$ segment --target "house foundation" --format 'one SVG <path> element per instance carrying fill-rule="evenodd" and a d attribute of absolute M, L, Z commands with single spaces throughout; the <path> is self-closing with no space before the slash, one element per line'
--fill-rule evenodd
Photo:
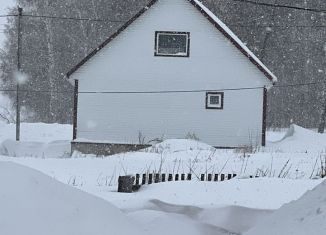
<path fill-rule="evenodd" d="M 108 156 L 121 153 L 128 152 L 137 151 L 151 146 L 152 145 L 132 144 L 125 144 L 105 143 L 101 143 L 81 142 L 71 142 L 71 154 L 72 154 L 76 151 L 81 153 L 84 154 L 94 154 L 98 156 Z"/>

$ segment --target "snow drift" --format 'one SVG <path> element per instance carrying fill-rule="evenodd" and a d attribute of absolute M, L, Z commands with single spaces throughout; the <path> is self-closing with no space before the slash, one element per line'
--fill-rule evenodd
<path fill-rule="evenodd" d="M 120 210 L 103 200 L 58 182 L 47 176 L 35 170 L 12 163 L 0 162 L 0 233 L 4 235 L 20 235 L 24 234 L 43 235 L 94 235 L 115 234 L 119 235 L 144 234 L 144 232 L 139 232 L 134 224 L 131 223 Z"/>
<path fill-rule="evenodd" d="M 255 227 L 249 231 L 246 235 L 276 235 L 287 235 L 291 234 L 300 235 L 313 235 L 326 234 L 326 181 L 325 181 L 311 191 L 307 192 L 303 197 L 298 200 L 291 203 L 285 205 L 270 216 L 265 219 Z"/>
<path fill-rule="evenodd" d="M 213 151 L 216 149 L 215 148 L 209 145 L 196 140 L 188 139 L 169 139 L 162 142 L 156 144 L 142 151 L 156 153 L 173 153 L 187 151 L 197 151 L 206 150 Z"/>
<path fill-rule="evenodd" d="M 70 157 L 70 152 L 71 150 L 69 141 L 54 141 L 49 143 L 37 142 L 28 142 L 22 141 L 18 142 L 13 140 L 4 140 L 0 145 L 0 154 L 5 156 L 14 157 L 24 157 L 47 158 L 59 158 Z"/>
<path fill-rule="evenodd" d="M 21 141 L 16 143 L 15 138 L 15 124 L 8 124 L 0 123 L 0 155 L 12 157 L 23 157 L 46 158 L 55 158 L 70 157 L 70 145 L 72 129 L 71 125 L 56 124 L 34 123 L 21 123 Z"/>
<path fill-rule="evenodd" d="M 303 128 L 297 125 L 292 124 L 287 132 L 281 140 L 273 142 L 268 142 L 268 147 L 273 149 L 277 149 L 284 152 L 302 152 L 306 153 L 311 152 L 323 152 L 326 148 L 326 134 L 321 134 L 311 130 Z"/>
<path fill-rule="evenodd" d="M 201 207 L 190 205 L 171 204 L 155 199 L 149 201 L 148 205 L 142 210 L 133 213 L 131 214 L 139 220 L 147 221 L 151 221 L 149 228 L 153 227 L 153 223 L 156 227 L 164 225 L 164 218 L 162 223 L 161 219 L 165 217 L 169 217 L 170 221 L 170 224 L 175 224 L 177 220 L 181 220 L 181 223 L 188 220 L 186 229 L 199 230 L 200 234 L 193 231 L 188 231 L 184 229 L 184 226 L 177 225 L 174 229 L 178 228 L 179 229 L 169 232 L 163 233 L 161 234 L 176 234 L 177 231 L 180 234 L 186 234 L 190 235 L 205 234 L 205 235 L 212 234 L 216 235 L 223 234 L 241 234 L 253 227 L 253 225 L 267 216 L 272 213 L 272 210 L 265 210 L 255 209 L 238 206 L 215 207 L 211 206 L 205 207 Z M 160 234 L 161 233 L 155 233 L 154 227 L 152 234 Z M 166 222 L 166 226 L 169 227 L 169 223 Z"/>

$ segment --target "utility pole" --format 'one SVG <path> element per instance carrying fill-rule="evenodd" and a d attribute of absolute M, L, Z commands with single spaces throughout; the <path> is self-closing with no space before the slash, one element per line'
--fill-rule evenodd
<path fill-rule="evenodd" d="M 18 8 L 18 17 L 17 34 L 18 38 L 17 39 L 17 71 L 18 73 L 16 79 L 16 141 L 20 141 L 20 105 L 19 86 L 19 78 L 21 70 L 21 44 L 22 40 L 21 25 L 21 21 L 23 9 L 19 7 Z"/>
<path fill-rule="evenodd" d="M 324 133 L 326 118 L 326 97 L 325 97 L 324 106 L 324 107 L 321 118 L 320 124 L 318 129 L 318 133 L 322 133 L 320 134 Z M 324 95 L 324 96 L 326 96 L 325 92 Z"/>

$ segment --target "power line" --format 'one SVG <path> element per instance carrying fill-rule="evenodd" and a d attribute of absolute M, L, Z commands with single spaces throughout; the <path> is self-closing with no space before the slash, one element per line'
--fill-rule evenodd
<path fill-rule="evenodd" d="M 107 22 L 122 23 L 126 22 L 127 20 L 126 21 L 122 20 L 103 19 L 83 18 L 69 17 L 59 16 L 41 15 L 24 14 L 23 17 L 40 18 L 52 19 L 67 20 L 87 21 Z"/>
<path fill-rule="evenodd" d="M 9 17 L 16 17 L 19 15 L 15 14 L 8 14 L 6 15 L 0 15 L 0 18 Z"/>
<path fill-rule="evenodd" d="M 35 15 L 23 15 L 22 17 L 42 18 L 47 19 L 52 19 L 78 21 L 100 22 L 105 22 L 120 23 L 124 23 L 128 20 L 125 21 L 121 20 L 101 19 L 85 18 L 63 17 L 57 16 Z M 273 25 L 255 24 L 251 24 L 247 25 L 241 24 L 228 24 L 229 27 L 249 27 L 268 28 L 317 28 L 325 28 L 326 26 L 326 25 Z M 242 0 L 235 0 L 233 1 L 238 1 L 242 2 Z M 2 24 L 5 25 L 7 24 Z"/>
<path fill-rule="evenodd" d="M 40 18 L 54 19 L 65 20 L 69 20 L 86 21 L 91 21 L 106 22 L 110 22 L 123 23 L 127 21 L 128 20 L 118 20 L 108 19 L 84 18 L 73 17 L 61 16 L 42 15 L 25 14 L 21 16 L 23 17 Z M 0 15 L 0 18 L 11 17 L 18 17 L 18 15 L 16 14 L 7 14 L 5 15 Z"/>
<path fill-rule="evenodd" d="M 129 20 L 117 20 L 111 19 L 89 18 L 82 18 L 72 17 L 60 16 L 42 15 L 24 14 L 22 17 L 40 18 L 49 19 L 68 20 L 97 22 L 105 22 L 120 23 L 124 23 L 128 21 Z M 270 7 L 287 8 L 291 9 L 304 10 L 318 12 L 322 12 L 326 13 L 326 10 L 321 10 L 309 8 L 305 8 L 289 6 L 285 5 L 275 4 L 261 3 L 249 0 L 234 0 L 232 1 L 248 3 L 257 5 L 261 5 Z M 254 24 L 250 25 L 236 24 L 231 24 L 228 26 L 241 27 L 282 27 L 286 28 L 287 27 L 322 27 L 322 28 L 326 27 L 326 25 L 266 25 Z M 13 15 L 0 15 L 0 17 L 15 17 L 19 15 L 11 14 Z"/>
<path fill-rule="evenodd" d="M 304 86 L 308 86 L 321 84 L 325 84 L 326 82 L 326 81 L 322 81 L 320 82 L 314 82 L 304 83 L 290 84 L 278 85 L 274 85 L 273 88 L 282 88 L 293 87 Z"/>
<path fill-rule="evenodd" d="M 247 3 L 257 5 L 271 7 L 279 8 L 283 8 L 297 10 L 301 10 L 313 12 L 320 13 L 326 13 L 326 9 L 318 9 L 314 8 L 298 7 L 289 5 L 275 4 L 266 3 L 258 2 L 250 0 L 232 0 L 236 2 L 240 2 Z"/>
<path fill-rule="evenodd" d="M 322 13 L 326 13 L 326 9 L 309 8 L 305 7 L 300 7 L 288 5 L 276 4 L 267 3 L 259 2 L 251 0 L 232 0 L 236 2 L 248 3 L 250 4 L 264 6 L 278 8 L 283 8 L 296 10 L 300 10 L 313 12 Z M 92 18 L 82 18 L 74 17 L 60 16 L 42 15 L 24 14 L 23 17 L 44 18 L 56 19 L 67 20 L 89 21 L 110 22 L 124 23 L 125 22 L 129 20 L 119 20 Z M 16 17 L 19 15 L 17 14 L 3 14 L 5 15 L 0 15 L 0 19 L 2 17 Z"/>
<path fill-rule="evenodd" d="M 249 90 L 262 89 L 265 87 L 243 87 L 241 88 L 236 88 L 216 89 L 213 90 L 211 89 L 189 90 L 174 90 L 154 91 L 98 91 L 100 92 L 94 91 L 87 91 L 77 92 L 80 94 L 160 94 L 179 93 L 199 93 L 204 92 L 223 91 L 230 91 L 245 90 Z"/>
<path fill-rule="evenodd" d="M 81 91 L 77 93 L 79 94 L 159 94 L 180 93 L 199 93 L 204 92 L 225 91 L 230 91 L 249 90 L 262 89 L 265 87 L 261 86 L 257 86 L 259 87 L 247 87 L 235 88 L 213 89 L 209 89 L 187 90 L 171 90 L 149 91 Z M 291 87 L 308 86 L 322 84 L 326 84 L 326 80 L 321 82 L 314 82 L 304 83 L 290 84 L 278 85 L 274 85 L 273 88 L 286 88 Z M 20 92 L 41 93 L 73 93 L 73 91 L 62 91 L 40 90 L 33 90 L 21 89 Z M 14 89 L 0 89 L 0 92 L 16 92 L 16 90 Z"/>
<path fill-rule="evenodd" d="M 326 25 L 276 25 L 268 25 L 260 24 L 256 23 L 258 24 L 247 24 L 249 25 L 241 24 L 227 24 L 227 26 L 232 27 L 246 27 L 251 28 L 255 27 L 260 28 L 325 28 L 326 26 Z"/>

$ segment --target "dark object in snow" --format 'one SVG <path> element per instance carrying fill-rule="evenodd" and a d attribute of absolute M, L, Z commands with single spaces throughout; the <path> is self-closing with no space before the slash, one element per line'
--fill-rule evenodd
<path fill-rule="evenodd" d="M 149 174 L 148 180 L 148 184 L 152 184 L 153 182 L 153 174 Z"/>
<path fill-rule="evenodd" d="M 173 175 L 171 174 L 169 174 L 168 179 L 168 181 L 173 181 Z"/>
<path fill-rule="evenodd" d="M 225 177 L 225 175 L 223 174 L 221 174 L 221 181 L 224 181 Z"/>
<path fill-rule="evenodd" d="M 139 182 L 140 178 L 140 174 L 136 174 L 136 180 L 135 185 L 139 185 L 139 184 L 140 180 Z"/>
<path fill-rule="evenodd" d="M 181 174 L 181 180 L 184 181 L 185 179 L 185 174 Z"/>
<path fill-rule="evenodd" d="M 218 174 L 215 174 L 214 179 L 214 181 L 218 181 Z"/>
<path fill-rule="evenodd" d="M 155 174 L 155 178 L 154 181 L 155 183 L 159 183 L 160 181 L 160 174 L 156 173 L 158 174 Z"/>
<path fill-rule="evenodd" d="M 166 174 L 162 174 L 162 179 L 161 177 L 162 182 L 165 182 L 166 180 Z"/>
<path fill-rule="evenodd" d="M 133 191 L 133 184 L 134 186 L 135 177 L 130 175 L 126 175 L 128 176 L 120 176 L 118 182 L 118 192 L 125 193 L 132 193 Z"/>
<path fill-rule="evenodd" d="M 133 192 L 137 192 L 141 187 L 141 185 L 133 185 L 132 190 Z"/>
<path fill-rule="evenodd" d="M 201 181 L 204 181 L 205 179 L 205 174 L 201 174 Z"/>
<path fill-rule="evenodd" d="M 176 174 L 175 177 L 175 181 L 178 181 L 179 179 L 179 174 Z"/>
<path fill-rule="evenodd" d="M 212 174 L 208 174 L 207 181 L 212 181 Z"/>
<path fill-rule="evenodd" d="M 148 175 L 144 174 L 143 173 L 142 181 L 142 185 L 146 184 L 146 176 Z"/>
<path fill-rule="evenodd" d="M 135 185 L 133 185 L 132 190 L 134 192 L 138 191 L 140 188 L 141 187 L 140 182 L 140 174 L 136 174 L 136 178 Z M 146 177 L 146 174 L 145 175 Z"/>
<path fill-rule="evenodd" d="M 188 181 L 192 179 L 192 175 L 190 173 L 189 175 L 188 173 L 187 178 Z"/>

